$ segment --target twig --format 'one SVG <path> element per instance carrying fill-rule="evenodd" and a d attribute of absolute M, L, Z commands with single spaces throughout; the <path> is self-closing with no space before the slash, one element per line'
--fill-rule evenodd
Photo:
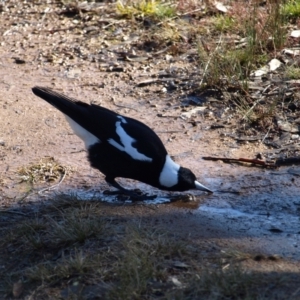
<path fill-rule="evenodd" d="M 240 158 L 236 159 L 232 158 L 212 157 L 208 157 L 210 156 L 206 157 L 203 157 L 204 160 L 210 160 L 215 161 L 220 160 L 224 162 L 230 163 L 231 162 L 243 162 L 261 166 L 267 168 L 277 168 L 277 165 L 273 163 L 269 163 L 261 160 L 255 159 Z"/>
<path fill-rule="evenodd" d="M 28 214 L 20 212 L 8 210 L 2 210 L 1 208 L 0 213 L 5 213 L 16 214 L 24 216 L 27 216 Z"/>
<path fill-rule="evenodd" d="M 284 166 L 297 164 L 298 166 L 300 163 L 300 157 L 290 157 L 286 158 L 280 158 L 275 161 L 275 165 L 278 166 Z"/>
<path fill-rule="evenodd" d="M 296 295 L 297 297 L 298 292 L 299 294 L 300 288 L 299 288 L 290 296 L 294 298 Z"/>
<path fill-rule="evenodd" d="M 56 187 L 57 187 L 62 183 L 66 176 L 66 172 L 67 173 L 64 167 L 64 172 L 62 177 L 61 178 L 61 179 L 58 183 L 51 186 L 43 189 L 37 192 L 39 195 L 43 192 L 48 191 L 46 190 L 51 190 Z"/>
<path fill-rule="evenodd" d="M 267 137 L 271 128 L 270 126 L 268 130 L 268 131 L 262 140 L 261 143 L 262 145 L 264 142 L 264 141 Z"/>
<path fill-rule="evenodd" d="M 248 115 L 252 110 L 253 112 L 253 110 L 260 101 L 266 97 L 262 97 L 260 98 L 254 102 L 254 103 L 250 108 L 244 115 L 242 118 L 244 120 Z"/>
<path fill-rule="evenodd" d="M 102 27 L 102 29 L 105 29 L 116 24 L 122 23 L 126 21 L 127 20 L 117 20 L 119 21 L 114 21 L 110 23 L 109 24 Z"/>
<path fill-rule="evenodd" d="M 128 109 L 134 110 L 135 111 L 139 111 L 137 109 L 129 106 L 118 104 L 116 103 L 115 98 L 113 95 L 112 100 L 113 104 L 117 107 Z"/>
<path fill-rule="evenodd" d="M 179 133 L 183 131 L 181 130 L 168 130 L 166 131 L 156 131 L 156 133 L 160 133 L 161 134 L 165 133 L 169 134 L 172 133 L 170 134 L 175 133 Z"/>
<path fill-rule="evenodd" d="M 274 163 L 269 163 L 265 161 L 257 159 L 238 158 L 238 159 L 233 158 L 213 157 L 207 156 L 209 157 L 201 157 L 205 160 L 209 160 L 216 161 L 220 160 L 227 163 L 235 162 L 240 163 L 240 162 L 245 163 L 249 163 L 255 165 L 261 166 L 262 167 L 275 169 L 281 166 L 293 165 L 295 164 L 299 165 L 300 163 L 300 157 L 295 156 L 297 157 L 281 158 L 277 159 Z"/>
<path fill-rule="evenodd" d="M 160 22 L 155 26 L 158 26 L 164 23 L 165 22 L 170 21 L 175 19 L 189 14 L 192 13 L 202 10 L 204 9 L 202 8 L 197 8 L 199 9 L 192 10 L 181 14 L 177 14 L 177 15 L 171 18 L 169 18 L 166 20 Z"/>

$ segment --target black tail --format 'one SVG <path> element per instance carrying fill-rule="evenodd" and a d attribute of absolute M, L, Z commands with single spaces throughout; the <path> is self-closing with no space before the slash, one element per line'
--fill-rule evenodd
<path fill-rule="evenodd" d="M 37 96 L 43 99 L 55 107 L 63 113 L 67 115 L 72 118 L 73 113 L 77 114 L 81 112 L 90 105 L 64 95 L 60 93 L 54 91 L 49 88 L 43 87 L 37 87 L 37 86 L 32 88 L 33 93 Z"/>
<path fill-rule="evenodd" d="M 100 130 L 104 135 L 106 131 L 105 128 L 108 127 L 115 127 L 115 123 L 118 119 L 117 118 L 117 114 L 103 107 L 88 104 L 54 91 L 52 89 L 44 87 L 33 87 L 32 90 L 34 94 L 43 99 L 52 105 L 74 121 L 94 135 L 100 138 L 99 134 Z"/>

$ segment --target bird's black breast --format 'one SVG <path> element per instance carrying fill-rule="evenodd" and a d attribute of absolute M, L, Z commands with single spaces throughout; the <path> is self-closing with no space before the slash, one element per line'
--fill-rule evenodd
<path fill-rule="evenodd" d="M 134 179 L 149 184 L 153 186 L 160 187 L 158 180 L 164 161 L 161 156 L 158 160 L 157 158 L 150 162 L 146 161 L 136 160 L 131 157 L 125 152 L 121 151 L 107 143 L 98 143 L 91 146 L 88 150 L 88 158 L 91 164 L 91 166 L 99 170 L 106 176 L 111 178 L 120 177 Z"/>
<path fill-rule="evenodd" d="M 100 142 L 89 147 L 88 152 L 88 158 L 92 166 L 100 171 L 105 175 L 109 177 L 121 177 L 135 179 L 153 186 L 160 187 L 158 180 L 166 158 L 167 152 L 161 140 L 151 128 L 141 122 L 134 119 L 119 115 L 108 110 L 100 108 L 96 106 L 89 107 L 91 119 L 90 120 L 94 126 L 82 124 L 87 129 L 94 135 L 99 138 Z M 130 140 L 130 144 L 126 146 L 127 140 Z"/>

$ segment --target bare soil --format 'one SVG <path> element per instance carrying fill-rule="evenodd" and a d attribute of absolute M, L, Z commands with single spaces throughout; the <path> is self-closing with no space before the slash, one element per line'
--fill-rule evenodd
<path fill-rule="evenodd" d="M 118 202 L 100 204 L 103 213 L 119 215 L 123 218 L 136 219 L 178 234 L 178 238 L 187 236 L 201 247 L 214 254 L 224 251 L 233 251 L 252 254 L 265 259 L 246 259 L 242 264 L 247 270 L 268 273 L 275 272 L 297 276 L 300 283 L 299 198 L 300 179 L 297 167 L 285 167 L 278 170 L 267 170 L 248 166 L 234 165 L 202 160 L 202 156 L 212 155 L 223 157 L 255 157 L 257 153 L 264 153 L 270 149 L 260 141 L 242 143 L 221 134 L 227 129 L 212 129 L 210 125 L 216 123 L 217 117 L 209 113 L 199 113 L 188 119 L 182 117 L 182 113 L 191 110 L 195 106 L 181 106 L 189 91 L 167 91 L 162 84 L 138 85 L 144 78 L 171 68 L 181 70 L 192 68 L 194 64 L 178 58 L 171 62 L 161 57 L 157 60 L 142 62 L 130 60 L 120 61 L 113 46 L 128 50 L 124 39 L 108 40 L 109 49 L 105 50 L 105 38 L 109 33 L 83 24 L 65 14 L 57 14 L 62 8 L 58 3 L 29 5 L 24 2 L 10 1 L 4 5 L 0 20 L 1 35 L 0 52 L 0 199 L 1 206 L 0 220 L 7 228 L 9 220 L 7 211 L 21 212 L 44 203 L 51 203 L 52 191 L 37 192 L 58 182 L 30 184 L 21 180 L 18 170 L 47 157 L 52 157 L 63 166 L 69 166 L 72 170 L 54 190 L 59 193 L 76 194 L 85 199 L 96 197 L 101 201 L 103 191 L 109 189 L 100 173 L 89 166 L 83 144 L 73 133 L 61 113 L 32 94 L 31 89 L 34 85 L 47 86 L 77 99 L 102 105 L 121 114 L 135 118 L 147 124 L 157 132 L 169 152 L 179 164 L 192 169 L 199 181 L 216 192 L 210 195 L 193 192 L 194 201 L 179 200 L 175 202 L 136 204 L 126 203 L 122 205 Z M 120 179 L 123 186 L 136 187 L 165 199 L 171 196 L 141 183 Z M 109 9 L 100 8 L 106 17 L 105 26 L 121 20 L 110 20 Z M 296 292 L 293 299 L 300 299 L 299 289 L 293 284 L 290 290 Z M 6 270 L 7 253 L 0 260 L 1 269 Z M 148 56 L 141 49 L 137 56 Z M 48 6 L 49 12 L 42 13 Z"/>

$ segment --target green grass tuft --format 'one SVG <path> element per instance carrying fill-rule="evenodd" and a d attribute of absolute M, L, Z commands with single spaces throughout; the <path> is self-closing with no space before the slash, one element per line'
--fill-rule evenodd
<path fill-rule="evenodd" d="M 214 17 L 212 21 L 212 23 L 216 31 L 223 32 L 223 33 L 226 32 L 235 30 L 235 29 L 237 25 L 235 20 L 232 16 L 226 15 L 219 15 L 215 17 Z"/>
<path fill-rule="evenodd" d="M 289 1 L 284 1 L 283 5 L 282 3 L 281 13 L 283 16 L 291 20 L 296 21 L 300 16 L 300 1 L 298 0 L 291 0 Z"/>
<path fill-rule="evenodd" d="M 286 68 L 285 75 L 286 77 L 290 79 L 300 79 L 300 68 L 298 67 L 293 66 L 289 66 Z"/>
<path fill-rule="evenodd" d="M 154 0 L 148 1 L 144 0 L 126 1 L 119 0 L 116 5 L 116 9 L 119 14 L 128 18 L 137 17 L 150 17 L 156 19 L 161 19 L 174 17 L 176 14 L 176 8 L 174 4 L 170 3 L 164 3 L 158 0 Z"/>

